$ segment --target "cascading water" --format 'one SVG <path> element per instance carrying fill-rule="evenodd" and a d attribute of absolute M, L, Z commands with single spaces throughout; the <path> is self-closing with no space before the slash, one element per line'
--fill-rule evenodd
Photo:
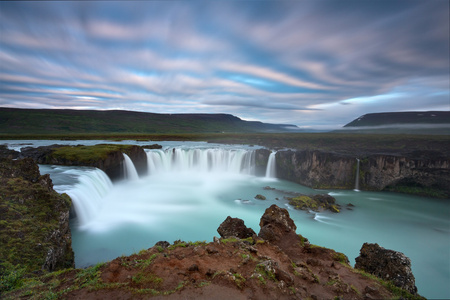
<path fill-rule="evenodd" d="M 147 161 L 149 174 L 153 174 L 161 172 L 183 171 L 225 173 L 235 173 L 253 175 L 255 170 L 255 158 L 254 151 L 242 149 L 232 150 L 218 149 L 183 149 L 176 148 L 164 150 L 151 150 L 147 152 Z"/>
<path fill-rule="evenodd" d="M 78 216 L 71 223 L 73 247 L 76 254 L 76 267 L 84 267 L 151 247 L 159 240 L 173 241 L 180 239 L 196 241 L 208 239 L 217 234 L 216 229 L 227 216 L 242 218 L 250 228 L 258 228 L 260 219 L 266 208 L 273 204 L 289 209 L 290 216 L 298 224 L 302 224 L 301 232 L 315 244 L 336 249 L 346 254 L 351 261 L 358 255 L 361 245 L 369 236 L 381 245 L 403 252 L 412 260 L 419 291 L 430 298 L 448 298 L 449 260 L 439 255 L 426 255 L 430 253 L 445 253 L 448 248 L 448 202 L 383 192 L 334 191 L 330 193 L 341 203 L 353 203 L 356 208 L 351 211 L 345 210 L 338 214 L 323 212 L 315 214 L 313 219 L 310 214 L 292 209 L 283 198 L 285 191 L 306 194 L 313 194 L 318 192 L 277 178 L 269 184 L 273 189 L 267 189 L 267 178 L 252 176 L 255 156 L 254 149 L 230 149 L 184 148 L 174 149 L 170 144 L 170 150 L 147 150 L 149 175 L 136 180 L 126 180 L 112 184 L 103 172 L 77 168 L 76 174 L 87 174 L 76 179 L 76 187 L 70 188 L 67 182 L 57 180 L 60 190 L 70 194 Z M 355 189 L 359 188 L 360 161 L 356 160 Z M 349 237 L 345 244 L 340 237 L 343 229 Z M 268 197 L 264 202 L 254 198 L 258 193 Z M 416 243 L 416 236 L 424 237 L 427 243 Z M 54 171 L 58 174 L 66 174 L 50 166 L 47 171 Z M 105 182 L 96 177 L 104 176 Z M 276 161 L 267 162 L 268 167 Z"/>
<path fill-rule="evenodd" d="M 139 179 L 139 176 L 135 167 L 132 161 L 129 156 L 123 153 L 124 159 L 123 166 L 124 164 L 124 177 L 129 180 L 135 180 Z"/>
<path fill-rule="evenodd" d="M 268 178 L 276 178 L 276 152 L 272 152 L 269 156 L 267 165 L 265 177 Z"/>
<path fill-rule="evenodd" d="M 354 190 L 357 191 L 359 191 L 359 180 L 360 164 L 360 159 L 357 158 L 356 160 L 357 160 L 356 172 L 355 181 L 355 186 Z"/>
<path fill-rule="evenodd" d="M 114 186 L 108 176 L 103 171 L 96 169 L 85 173 L 78 178 L 78 183 L 71 189 L 66 192 L 72 200 L 80 226 L 85 225 L 92 221 L 101 209 L 104 204 L 104 198 Z"/>

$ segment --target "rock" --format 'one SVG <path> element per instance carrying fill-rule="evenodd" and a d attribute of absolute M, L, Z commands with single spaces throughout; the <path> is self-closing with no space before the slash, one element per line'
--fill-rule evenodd
<path fill-rule="evenodd" d="M 265 190 L 274 190 L 276 189 L 269 186 L 266 186 L 262 188 Z"/>
<path fill-rule="evenodd" d="M 142 148 L 147 149 L 162 149 L 162 145 L 156 144 L 152 144 L 150 145 L 143 145 Z"/>
<path fill-rule="evenodd" d="M 372 154 L 360 159 L 360 190 L 388 190 L 418 193 L 418 187 L 425 196 L 429 187 L 440 192 L 442 198 L 450 198 L 450 158 L 438 152 L 424 154 L 420 153 L 412 153 L 405 156 L 381 154 Z M 277 177 L 298 183 L 312 188 L 329 189 L 335 188 L 344 189 L 353 189 L 355 185 L 356 161 L 354 156 L 322 151 L 301 150 L 295 151 L 289 150 L 277 151 Z"/>
<path fill-rule="evenodd" d="M 411 269 L 411 260 L 403 254 L 403 253 L 381 247 L 377 244 L 364 243 L 360 251 L 360 256 L 355 259 L 356 261 L 355 268 L 363 270 L 376 276 L 384 280 L 391 280 L 396 286 L 406 290 L 412 294 L 417 294 L 417 288 L 415 285 L 415 279 Z"/>
<path fill-rule="evenodd" d="M 155 244 L 156 247 L 160 247 L 164 249 L 168 248 L 170 245 L 170 243 L 166 241 L 159 241 L 156 243 Z"/>
<path fill-rule="evenodd" d="M 52 182 L 48 174 L 41 176 L 37 164 L 30 158 L 16 160 L 0 159 L 0 206 L 2 223 L 0 227 L 2 234 L 0 245 L 0 261 L 22 266 L 31 272 L 43 270 L 52 271 L 74 266 L 74 254 L 71 247 L 71 234 L 69 224 L 69 212 L 71 204 L 70 198 L 65 194 L 61 195 L 54 191 Z"/>
<path fill-rule="evenodd" d="M 325 210 L 329 210 L 336 213 L 340 212 L 340 206 L 336 202 L 335 198 L 327 194 L 305 195 L 300 195 L 293 197 L 287 197 L 287 200 L 289 200 L 289 204 L 292 205 L 295 209 L 306 210 L 311 210 L 319 212 Z"/>
<path fill-rule="evenodd" d="M 188 269 L 188 271 L 192 272 L 196 272 L 199 271 L 199 268 L 197 264 L 192 264 Z"/>
<path fill-rule="evenodd" d="M 123 179 L 124 169 L 123 163 L 124 159 L 123 153 L 127 154 L 132 161 L 137 171 L 140 176 L 146 175 L 147 171 L 147 156 L 143 148 L 135 145 L 123 145 L 101 144 L 90 146 L 79 145 L 75 146 L 58 145 L 54 145 L 37 147 L 38 148 L 28 147 L 22 148 L 19 158 L 31 158 L 36 162 L 40 164 L 50 164 L 72 166 L 87 166 L 96 167 L 104 171 L 113 181 Z"/>
<path fill-rule="evenodd" d="M 221 224 L 217 230 L 220 235 L 222 238 L 235 237 L 242 239 L 250 237 L 257 234 L 250 228 L 247 228 L 245 225 L 243 220 L 238 218 L 232 218 L 228 216 L 225 221 Z"/>
<path fill-rule="evenodd" d="M 266 200 L 266 197 L 260 194 L 257 194 L 254 198 L 258 200 Z"/>
<path fill-rule="evenodd" d="M 266 209 L 260 221 L 260 231 L 258 236 L 267 241 L 274 242 L 278 241 L 287 235 L 292 234 L 298 237 L 295 232 L 296 230 L 296 226 L 294 222 L 290 217 L 289 213 L 286 209 L 280 208 L 276 205 L 273 205 Z"/>
<path fill-rule="evenodd" d="M 14 150 L 8 149 L 9 148 L 5 145 L 0 145 L 0 158 L 5 158 L 14 159 L 18 158 L 18 157 L 20 153 Z"/>

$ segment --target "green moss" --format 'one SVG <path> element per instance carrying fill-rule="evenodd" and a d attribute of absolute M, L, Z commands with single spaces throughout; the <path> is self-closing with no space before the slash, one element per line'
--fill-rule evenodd
<path fill-rule="evenodd" d="M 418 295 L 413 295 L 407 291 L 396 286 L 390 281 L 386 281 L 372 274 L 370 274 L 362 270 L 358 269 L 352 269 L 353 271 L 354 272 L 366 277 L 379 283 L 387 289 L 398 299 L 420 300 L 424 300 L 427 299 L 423 297 L 417 294 Z"/>
<path fill-rule="evenodd" d="M 308 209 L 306 208 L 316 209 L 318 208 L 316 200 L 315 202 L 311 197 L 304 195 L 301 196 L 292 198 L 289 198 L 289 204 L 293 206 L 297 209 Z"/>
<path fill-rule="evenodd" d="M 449 195 L 447 191 L 434 188 L 430 187 L 410 186 L 389 186 L 385 188 L 386 191 L 402 193 L 409 194 L 426 197 L 432 197 L 436 198 L 445 199 L 449 197 Z"/>
<path fill-rule="evenodd" d="M 159 255 L 159 254 L 154 253 L 156 254 L 151 255 L 148 259 L 144 260 L 140 260 L 138 264 L 141 268 L 142 269 L 144 269 L 150 266 L 153 262 Z"/>
<path fill-rule="evenodd" d="M 243 286 L 246 281 L 246 280 L 241 274 L 237 273 L 236 273 L 232 275 L 234 276 L 233 277 L 234 281 L 239 288 L 242 289 Z"/>
<path fill-rule="evenodd" d="M 55 231 L 60 230 L 59 225 L 59 217 L 62 212 L 69 212 L 71 201 L 67 195 L 60 195 L 37 182 L 33 183 L 19 177 L 17 178 L 0 178 L 0 207 L 2 218 L 0 222 L 0 261 L 9 263 L 14 266 L 19 265 L 28 272 L 41 270 L 44 264 L 47 253 L 52 247 L 55 247 L 55 242 L 49 238 Z M 72 266 L 73 262 L 73 253 L 70 246 L 66 250 L 66 254 L 65 261 L 60 263 L 56 268 L 63 268 Z M 3 272 L 4 268 L 0 268 L 0 276 L 6 275 Z"/>
<path fill-rule="evenodd" d="M 97 145 L 89 146 L 68 146 L 55 148 L 51 156 L 61 160 L 66 160 L 89 164 L 102 160 L 106 159 L 110 153 L 118 151 L 126 153 L 133 147 L 136 147 L 132 145 L 101 144 Z"/>
<path fill-rule="evenodd" d="M 329 209 L 332 211 L 330 212 L 339 213 L 340 211 L 339 209 L 338 206 L 334 205 L 331 205 Z"/>
<path fill-rule="evenodd" d="M 231 238 L 223 239 L 219 240 L 221 241 L 221 243 L 225 244 L 230 243 L 234 243 L 239 241 L 239 239 L 232 237 Z"/>
<path fill-rule="evenodd" d="M 26 268 L 22 267 L 19 265 L 13 266 L 10 262 L 5 262 L 0 265 L 1 270 L 0 283 L 0 294 L 3 294 L 5 292 L 20 288 L 24 285 L 24 276 L 26 273 Z"/>

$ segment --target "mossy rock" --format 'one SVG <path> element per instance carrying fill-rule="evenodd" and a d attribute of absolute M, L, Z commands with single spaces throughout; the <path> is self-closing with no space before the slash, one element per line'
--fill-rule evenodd
<path fill-rule="evenodd" d="M 266 197 L 260 194 L 257 194 L 255 197 L 255 199 L 260 200 L 266 200 Z"/>
<path fill-rule="evenodd" d="M 295 209 L 303 209 L 301 210 L 313 209 L 313 210 L 318 208 L 318 204 L 317 201 L 316 201 L 310 197 L 305 195 L 302 195 L 302 196 L 291 198 L 289 198 L 289 204 L 293 206 L 294 206 Z"/>
<path fill-rule="evenodd" d="M 63 147 L 55 148 L 51 156 L 52 157 L 59 160 L 66 160 L 80 163 L 84 163 L 89 164 L 94 163 L 100 160 L 104 160 L 113 152 L 119 151 L 125 153 L 127 153 L 131 148 L 137 146 L 131 145 L 126 145 L 104 144 L 98 144 L 100 145 L 86 146 L 67 146 Z"/>
<path fill-rule="evenodd" d="M 70 198 L 66 194 L 61 195 L 54 191 L 49 175 L 40 176 L 38 167 L 30 158 L 16 161 L 0 160 L 0 273 L 0 277 L 9 277 L 17 271 L 32 272 L 43 270 L 51 271 L 74 266 L 74 256 L 71 246 L 71 240 L 69 224 L 69 211 L 71 204 Z"/>

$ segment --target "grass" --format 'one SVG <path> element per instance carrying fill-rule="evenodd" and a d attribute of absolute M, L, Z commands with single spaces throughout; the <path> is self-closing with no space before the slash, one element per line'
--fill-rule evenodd
<path fill-rule="evenodd" d="M 425 298 L 419 295 L 413 295 L 407 291 L 396 286 L 390 281 L 387 281 L 380 278 L 372 274 L 371 274 L 359 269 L 352 269 L 353 271 L 354 272 L 359 274 L 372 280 L 376 281 L 386 288 L 389 291 L 398 299 L 420 300 L 425 300 Z"/>
<path fill-rule="evenodd" d="M 115 151 L 128 152 L 126 151 L 135 146 L 131 145 L 125 145 L 103 144 L 91 146 L 67 146 L 63 147 L 55 148 L 51 155 L 56 158 L 61 159 L 72 161 L 87 163 L 92 163 L 97 161 L 106 159 L 110 153 Z"/>
<path fill-rule="evenodd" d="M 0 175 L 0 209 L 1 213 L 0 230 L 0 265 L 0 274 L 2 282 L 2 288 L 8 289 L 20 285 L 20 277 L 25 269 L 27 273 L 41 270 L 45 263 L 46 253 L 60 242 L 48 237 L 61 230 L 59 223 L 60 214 L 68 211 L 71 205 L 71 199 L 66 195 L 48 191 L 47 187 L 42 185 L 38 182 L 33 183 L 20 177 L 12 178 L 4 178 Z M 27 165 L 25 161 L 9 162 L 1 161 L 0 169 L 6 170 L 17 164 L 22 164 L 28 175 L 39 174 L 37 165 L 34 173 L 32 165 Z M 73 253 L 69 245 L 66 250 L 67 254 L 65 262 L 60 262 L 56 269 L 70 267 L 73 261 Z"/>

